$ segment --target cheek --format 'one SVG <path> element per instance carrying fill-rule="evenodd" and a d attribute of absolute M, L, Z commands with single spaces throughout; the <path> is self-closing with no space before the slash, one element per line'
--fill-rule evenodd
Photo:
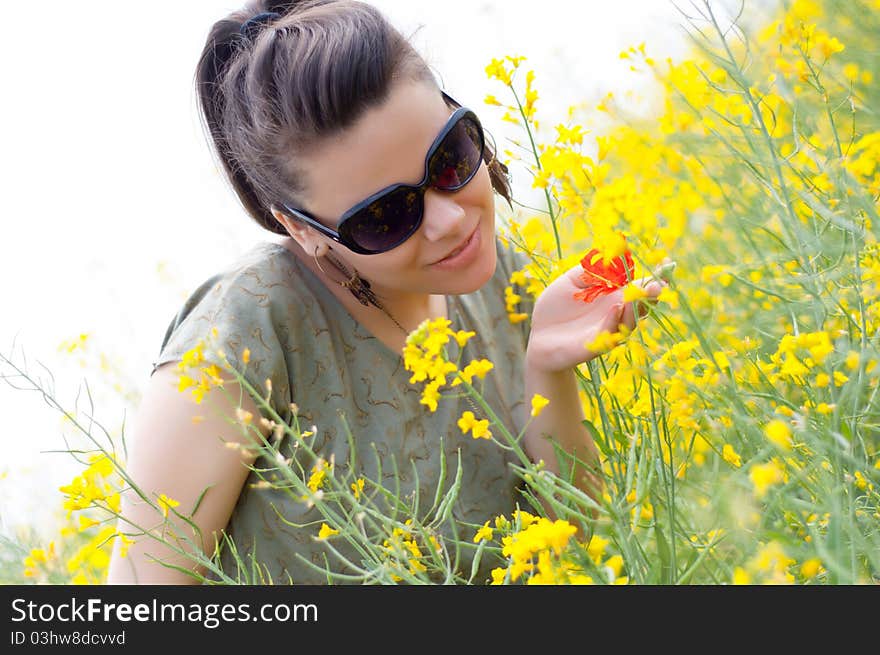
<path fill-rule="evenodd" d="M 467 198 L 470 203 L 478 206 L 488 213 L 494 212 L 494 190 L 492 186 L 488 168 L 484 163 L 477 174 L 471 182 L 466 188 L 468 194 Z"/>
<path fill-rule="evenodd" d="M 414 253 L 411 243 L 405 243 L 397 251 L 370 256 L 366 255 L 354 255 L 351 260 L 361 278 L 377 282 L 383 286 L 399 286 L 401 275 L 413 269 Z"/>

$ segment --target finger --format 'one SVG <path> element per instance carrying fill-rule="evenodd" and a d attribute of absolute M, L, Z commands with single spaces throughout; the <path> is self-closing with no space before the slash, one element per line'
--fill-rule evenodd
<path fill-rule="evenodd" d="M 602 329 L 607 331 L 613 334 L 619 330 L 619 326 L 623 321 L 623 313 L 625 310 L 625 303 L 619 303 L 614 305 L 613 305 L 607 315 Z"/>
<path fill-rule="evenodd" d="M 621 323 L 626 326 L 629 331 L 633 330 L 636 322 L 635 317 L 634 302 L 627 302 L 624 306 L 621 316 L 620 324 Z"/>
<path fill-rule="evenodd" d="M 656 281 L 650 283 L 646 288 L 646 290 L 649 295 L 648 301 L 656 304 L 657 298 L 668 285 L 664 283 L 662 284 Z"/>

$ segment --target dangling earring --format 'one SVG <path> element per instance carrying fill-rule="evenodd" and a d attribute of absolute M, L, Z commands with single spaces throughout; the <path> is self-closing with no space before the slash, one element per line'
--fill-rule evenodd
<path fill-rule="evenodd" d="M 365 306 L 369 305 L 375 297 L 370 288 L 369 282 L 362 280 L 356 272 L 350 273 L 345 265 L 340 262 L 335 258 L 325 255 L 348 279 L 344 281 L 334 280 L 338 285 L 348 288 L 358 301 Z M 316 263 L 322 272 L 328 277 L 332 279 L 322 267 L 317 257 L 317 245 L 313 255 Z"/>
<path fill-rule="evenodd" d="M 367 306 L 371 304 L 387 315 L 403 332 L 408 334 L 408 330 L 401 325 L 384 307 L 371 289 L 369 282 L 360 278 L 356 270 L 350 273 L 346 265 L 333 256 L 328 253 L 326 256 L 348 279 L 342 282 L 333 279 L 339 285 L 349 289 L 352 294 L 362 305 Z M 316 264 L 323 273 L 332 279 L 323 268 L 317 258 L 317 245 L 313 254 Z"/>

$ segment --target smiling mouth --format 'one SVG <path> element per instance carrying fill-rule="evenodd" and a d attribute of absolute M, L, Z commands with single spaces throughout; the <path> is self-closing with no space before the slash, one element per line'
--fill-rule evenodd
<path fill-rule="evenodd" d="M 438 263 L 455 256 L 456 255 L 467 246 L 471 239 L 474 235 L 479 226 L 477 226 L 472 231 L 460 245 L 455 249 L 439 260 L 435 261 L 434 264 Z"/>

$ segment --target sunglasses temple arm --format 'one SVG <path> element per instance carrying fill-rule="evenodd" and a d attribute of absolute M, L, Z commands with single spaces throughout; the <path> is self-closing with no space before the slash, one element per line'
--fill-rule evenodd
<path fill-rule="evenodd" d="M 302 212 L 292 208 L 287 205 L 282 203 L 283 208 L 292 215 L 301 221 L 312 227 L 322 234 L 339 243 L 342 243 L 340 234 L 336 231 L 328 228 Z"/>

